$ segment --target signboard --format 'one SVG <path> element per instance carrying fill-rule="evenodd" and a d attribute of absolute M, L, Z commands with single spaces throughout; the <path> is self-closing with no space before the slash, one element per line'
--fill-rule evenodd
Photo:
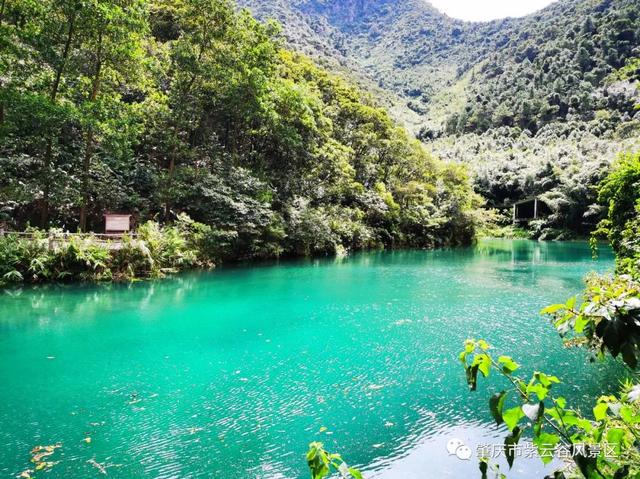
<path fill-rule="evenodd" d="M 112 232 L 126 232 L 130 230 L 130 221 L 131 215 L 115 214 L 105 214 L 105 232 L 109 233 Z"/>

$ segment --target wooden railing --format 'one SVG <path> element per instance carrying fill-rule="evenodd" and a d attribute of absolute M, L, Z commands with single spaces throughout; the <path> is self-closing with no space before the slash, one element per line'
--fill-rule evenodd
<path fill-rule="evenodd" d="M 133 238 L 137 237 L 137 233 L 133 232 L 123 233 L 94 233 L 90 232 L 86 233 L 61 232 L 51 232 L 46 234 L 46 237 L 65 238 L 77 237 L 89 239 L 91 238 L 106 239 L 120 239 L 126 236 L 133 237 Z M 0 236 L 11 235 L 32 238 L 38 236 L 42 236 L 42 232 L 21 232 L 5 230 L 0 229 Z"/>
<path fill-rule="evenodd" d="M 9 231 L 0 229 L 0 237 L 7 236 L 15 236 L 29 240 L 47 242 L 49 249 L 53 249 L 55 246 L 63 244 L 74 238 L 110 246 L 110 248 L 117 249 L 121 247 L 123 237 L 127 236 L 134 239 L 138 237 L 137 233 L 133 232 L 123 233 L 83 233 L 61 232 L 51 231 L 46 233 L 40 232 L 25 232 Z"/>

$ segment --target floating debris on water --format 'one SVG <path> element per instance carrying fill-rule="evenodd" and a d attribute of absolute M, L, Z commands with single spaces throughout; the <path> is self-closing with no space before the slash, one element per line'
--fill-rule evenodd
<path fill-rule="evenodd" d="M 393 324 L 397 326 L 399 326 L 407 324 L 411 324 L 413 321 L 409 319 L 400 319 L 402 320 L 395 321 Z"/>
<path fill-rule="evenodd" d="M 21 472 L 17 477 L 21 479 L 31 479 L 33 473 L 40 471 L 47 471 L 60 462 L 58 461 L 43 460 L 54 454 L 56 450 L 62 447 L 61 443 L 56 445 L 36 446 L 30 452 L 31 456 L 31 462 L 36 465 L 34 469 L 27 469 Z"/>
<path fill-rule="evenodd" d="M 105 476 L 107 473 L 107 465 L 105 464 L 98 463 L 95 459 L 91 459 L 86 462 L 93 466 L 100 471 L 100 473 L 104 474 Z"/>

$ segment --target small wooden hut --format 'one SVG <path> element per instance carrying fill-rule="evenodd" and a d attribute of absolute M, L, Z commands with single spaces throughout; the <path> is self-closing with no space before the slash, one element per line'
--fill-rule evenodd
<path fill-rule="evenodd" d="M 537 196 L 536 196 L 513 203 L 512 207 L 513 209 L 513 223 L 535 220 L 549 215 L 551 211 L 547 204 Z"/>

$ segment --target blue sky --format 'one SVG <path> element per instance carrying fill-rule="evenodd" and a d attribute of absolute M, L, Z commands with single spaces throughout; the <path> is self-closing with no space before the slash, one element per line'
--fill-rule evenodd
<path fill-rule="evenodd" d="M 552 3 L 555 0 L 428 0 L 431 4 L 451 17 L 472 21 L 483 21 L 508 17 L 517 17 L 532 13 Z"/>

